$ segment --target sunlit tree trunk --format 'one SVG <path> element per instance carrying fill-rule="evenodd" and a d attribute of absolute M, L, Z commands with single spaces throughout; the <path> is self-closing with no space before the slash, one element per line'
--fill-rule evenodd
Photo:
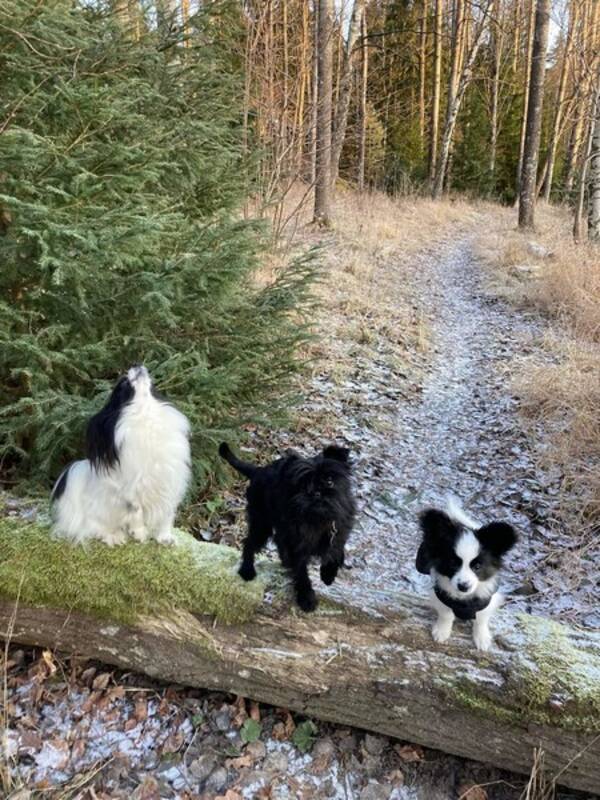
<path fill-rule="evenodd" d="M 423 0 L 422 5 L 420 27 L 419 60 L 419 131 L 421 147 L 422 152 L 425 152 L 425 129 L 426 107 L 426 76 L 427 54 L 427 24 L 429 5 L 429 0 Z"/>
<path fill-rule="evenodd" d="M 429 162 L 429 176 L 430 182 L 433 182 L 435 175 L 435 170 L 437 159 L 437 153 L 439 130 L 439 119 L 441 88 L 442 61 L 443 9 L 443 0 L 435 0 L 434 35 L 434 55 L 431 120 Z"/>
<path fill-rule="evenodd" d="M 551 4 L 551 0 L 537 0 L 535 20 L 535 28 L 529 85 L 528 113 L 524 146 L 519 198 L 519 228 L 533 228 L 536 196 L 536 182 L 542 119 L 546 61 Z"/>
<path fill-rule="evenodd" d="M 332 192 L 331 179 L 332 89 L 332 77 L 333 15 L 334 11 L 333 0 L 318 0 L 318 38 L 316 43 L 318 56 L 317 128 L 316 133 L 316 170 L 314 216 L 314 221 L 321 226 L 329 226 L 331 222 L 331 196 Z"/>

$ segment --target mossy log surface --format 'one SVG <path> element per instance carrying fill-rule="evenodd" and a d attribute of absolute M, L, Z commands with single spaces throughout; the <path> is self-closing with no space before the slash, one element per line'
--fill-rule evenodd
<path fill-rule="evenodd" d="M 22 643 L 52 647 L 181 684 L 229 691 L 319 718 L 375 731 L 515 771 L 528 772 L 534 747 L 543 747 L 547 769 L 564 785 L 593 792 L 600 789 L 600 633 L 578 631 L 541 618 L 500 612 L 495 619 L 495 646 L 485 655 L 473 650 L 469 628 L 458 625 L 446 646 L 434 643 L 430 637 L 431 615 L 424 599 L 406 594 L 344 588 L 343 577 L 322 595 L 317 613 L 302 615 L 290 602 L 286 581 L 279 569 L 266 561 L 259 565 L 259 579 L 247 585 L 236 575 L 237 552 L 226 547 L 196 543 L 182 532 L 175 548 L 133 544 L 113 549 L 98 544 L 85 549 L 52 539 L 46 526 L 5 518 L 0 521 L 0 635 Z"/>

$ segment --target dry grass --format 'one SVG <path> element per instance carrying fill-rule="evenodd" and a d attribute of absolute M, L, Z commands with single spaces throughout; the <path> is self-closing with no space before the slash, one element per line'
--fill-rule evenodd
<path fill-rule="evenodd" d="M 423 251 L 434 251 L 437 242 L 452 235 L 458 226 L 473 224 L 477 213 L 463 200 L 436 202 L 422 198 L 394 199 L 382 193 L 374 192 L 362 195 L 344 188 L 338 188 L 333 209 L 333 226 L 330 232 L 312 226 L 311 194 L 300 184 L 289 191 L 278 217 L 280 233 L 277 249 L 265 267 L 262 280 L 269 280 L 271 273 L 293 252 L 303 251 L 312 246 L 322 246 L 323 280 L 318 290 L 321 309 L 316 322 L 317 341 L 305 353 L 313 361 L 315 373 L 328 373 L 337 383 L 355 371 L 357 360 L 376 357 L 386 362 L 392 370 L 406 373 L 411 355 L 426 350 L 428 337 L 426 324 L 411 298 L 411 273 L 415 268 L 414 256 Z"/>
<path fill-rule="evenodd" d="M 565 209 L 540 205 L 537 214 L 537 229 L 534 235 L 517 232 L 515 213 L 512 209 L 498 209 L 493 218 L 493 229 L 481 237 L 480 252 L 491 266 L 491 280 L 496 290 L 514 300 L 533 305 L 555 322 L 552 333 L 547 339 L 544 356 L 535 360 L 525 359 L 518 365 L 515 386 L 534 427 L 538 424 L 551 431 L 551 447 L 543 453 L 545 461 L 561 471 L 564 476 L 564 513 L 569 522 L 587 528 L 597 525 L 600 518 L 600 249 L 589 244 L 574 244 L 571 234 L 571 216 Z"/>

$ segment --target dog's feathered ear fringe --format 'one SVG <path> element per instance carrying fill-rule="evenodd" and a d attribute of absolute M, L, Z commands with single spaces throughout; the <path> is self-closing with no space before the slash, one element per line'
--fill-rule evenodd
<path fill-rule="evenodd" d="M 416 560 L 416 569 L 422 574 L 429 575 L 433 564 L 433 560 L 431 554 L 435 542 L 452 535 L 455 531 L 455 527 L 449 516 L 443 511 L 431 508 L 422 512 L 419 517 L 420 526 L 423 532 L 423 540 L 418 550 Z"/>
<path fill-rule="evenodd" d="M 346 463 L 349 461 L 350 451 L 348 448 L 345 448 L 334 445 L 331 445 L 324 448 L 322 452 L 324 457 Z"/>
<path fill-rule="evenodd" d="M 489 551 L 495 556 L 500 557 L 506 554 L 516 543 L 518 539 L 516 531 L 510 524 L 502 522 L 493 522 L 484 526 L 477 531 L 476 535 L 479 540 L 485 547 Z"/>

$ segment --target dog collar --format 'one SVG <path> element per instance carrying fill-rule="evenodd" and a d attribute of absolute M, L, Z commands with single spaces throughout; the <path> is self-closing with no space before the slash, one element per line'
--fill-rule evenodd
<path fill-rule="evenodd" d="M 491 596 L 486 598 L 474 597 L 465 600 L 461 600 L 453 597 L 436 585 L 434 589 L 437 598 L 445 605 L 450 608 L 458 619 L 466 621 L 475 619 L 476 613 L 486 608 L 490 604 Z"/>

